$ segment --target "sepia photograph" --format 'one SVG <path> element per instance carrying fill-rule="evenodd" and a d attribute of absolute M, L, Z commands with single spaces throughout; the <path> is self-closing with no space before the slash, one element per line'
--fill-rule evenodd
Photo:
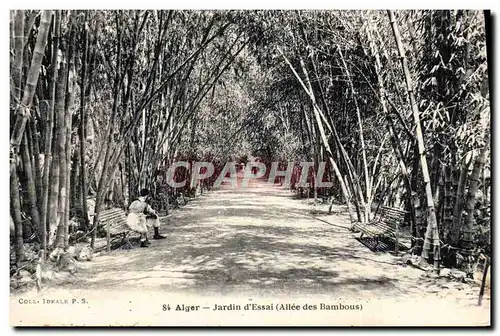
<path fill-rule="evenodd" d="M 492 13 L 488 10 L 457 9 L 429 10 L 323 10 L 157 9 L 9 9 L 9 216 L 10 232 L 9 277 L 9 322 L 12 327 L 66 326 L 79 327 L 288 326 L 369 327 L 408 326 L 491 327 L 492 183 L 490 88 L 492 80 Z"/>

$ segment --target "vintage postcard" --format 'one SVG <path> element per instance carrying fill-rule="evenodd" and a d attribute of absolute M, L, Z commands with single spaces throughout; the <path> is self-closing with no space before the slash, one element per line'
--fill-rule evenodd
<path fill-rule="evenodd" d="M 491 128 L 490 97 L 491 19 L 489 11 L 473 10 L 24 10 L 12 9 L 10 15 L 10 325 L 15 326 L 491 326 Z"/>

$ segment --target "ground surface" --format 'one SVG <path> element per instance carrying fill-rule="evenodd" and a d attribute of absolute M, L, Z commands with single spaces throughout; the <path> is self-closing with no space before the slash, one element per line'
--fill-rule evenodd
<path fill-rule="evenodd" d="M 305 300 L 330 303 L 345 302 L 355 304 L 361 302 L 377 319 L 350 320 L 347 324 L 362 324 L 366 321 L 379 321 L 374 323 L 434 324 L 445 321 L 462 324 L 489 324 L 489 299 L 479 308 L 475 306 L 479 289 L 471 285 L 424 278 L 421 270 L 402 265 L 399 257 L 383 252 L 374 253 L 355 239 L 349 229 L 349 219 L 344 208 L 334 207 L 333 215 L 310 215 L 312 206 L 303 200 L 294 199 L 294 194 L 281 187 L 258 182 L 245 189 L 221 189 L 196 198 L 164 220 L 161 231 L 168 239 L 152 241 L 151 247 L 116 251 L 96 257 L 85 270 L 80 270 L 75 280 L 65 284 L 66 291 L 88 296 L 111 295 L 114 291 L 134 295 L 164 293 L 192 298 L 199 297 L 227 299 L 231 297 L 246 298 L 263 298 L 281 300 Z M 47 290 L 49 294 L 60 293 L 61 288 Z M 325 210 L 327 205 L 318 205 L 315 210 Z"/>

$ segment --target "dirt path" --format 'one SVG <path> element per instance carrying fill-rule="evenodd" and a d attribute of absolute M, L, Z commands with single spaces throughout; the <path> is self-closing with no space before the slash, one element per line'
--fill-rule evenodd
<path fill-rule="evenodd" d="M 400 273 L 393 257 L 387 254 L 375 254 L 351 237 L 348 217 L 344 215 L 321 217 L 321 221 L 308 214 L 312 206 L 303 201 L 293 199 L 293 193 L 282 188 L 260 183 L 248 189 L 233 190 L 229 189 L 219 190 L 194 200 L 167 219 L 162 231 L 169 239 L 154 241 L 148 249 L 135 248 L 129 251 L 118 251 L 96 258 L 92 265 L 89 276 L 82 274 L 79 286 L 102 289 L 119 287 L 124 289 L 141 287 L 172 291 L 184 290 L 201 293 L 213 292 L 227 294 L 235 292 L 271 296 L 296 294 L 361 295 L 401 295 L 408 292 L 405 280 L 420 275 L 420 271 L 410 269 Z"/>
<path fill-rule="evenodd" d="M 67 290 L 80 290 L 100 292 L 113 291 L 153 293 L 157 292 L 196 296 L 285 298 L 313 298 L 327 302 L 334 300 L 388 300 L 392 303 L 404 303 L 407 307 L 418 301 L 422 303 L 422 315 L 428 314 L 426 310 L 438 303 L 447 309 L 447 313 L 458 318 L 459 309 L 467 317 L 469 307 L 485 318 L 479 323 L 487 323 L 489 300 L 480 308 L 475 307 L 478 289 L 470 290 L 470 285 L 455 283 L 437 283 L 421 279 L 422 271 L 401 265 L 399 259 L 388 253 L 374 253 L 356 240 L 348 229 L 350 221 L 342 208 L 334 209 L 334 215 L 315 218 L 309 214 L 312 206 L 303 201 L 294 199 L 290 191 L 263 183 L 257 183 L 248 189 L 222 189 L 199 197 L 167 218 L 161 230 L 169 238 L 152 242 L 150 247 L 115 251 L 95 258 L 88 269 L 80 271 L 76 279 L 67 285 Z"/>

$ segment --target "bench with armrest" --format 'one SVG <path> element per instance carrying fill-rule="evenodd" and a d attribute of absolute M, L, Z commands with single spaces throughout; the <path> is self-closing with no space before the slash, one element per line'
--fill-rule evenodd
<path fill-rule="evenodd" d="M 101 211 L 99 218 L 99 226 L 105 227 L 107 242 L 107 251 L 109 252 L 111 248 L 110 241 L 112 237 L 121 237 L 121 241 L 120 246 L 127 248 L 132 248 L 129 238 L 130 234 L 135 231 L 131 230 L 127 224 L 126 215 L 125 211 L 120 208 L 112 208 Z"/>
<path fill-rule="evenodd" d="M 400 229 L 405 225 L 405 220 L 407 213 L 406 211 L 396 208 L 384 206 L 380 208 L 380 211 L 374 219 L 368 223 L 363 223 L 357 222 L 352 227 L 352 231 L 359 231 L 361 234 L 360 239 L 364 234 L 375 239 L 376 243 L 375 247 L 378 245 L 381 239 L 386 238 L 395 241 L 395 250 L 397 253 L 399 246 L 409 248 L 399 240 L 403 236 Z"/>

